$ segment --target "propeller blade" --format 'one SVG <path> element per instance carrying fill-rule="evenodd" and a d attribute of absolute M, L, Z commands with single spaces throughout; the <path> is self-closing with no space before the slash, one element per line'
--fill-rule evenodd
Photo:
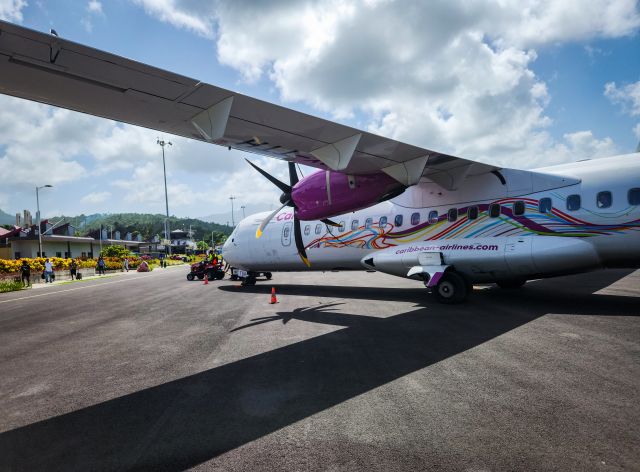
<path fill-rule="evenodd" d="M 266 172 L 257 166 L 247 159 L 245 159 L 250 165 L 271 182 L 276 186 L 284 193 L 290 193 L 292 187 L 280 181 Z"/>
<path fill-rule="evenodd" d="M 310 267 L 310 263 L 307 257 L 302 237 L 300 221 L 294 214 L 294 237 L 297 250 L 300 257 L 307 267 Z"/>
<path fill-rule="evenodd" d="M 294 162 L 289 162 L 288 165 L 289 172 L 290 184 L 291 187 L 295 186 L 298 182 L 298 178 Z"/>
<path fill-rule="evenodd" d="M 329 219 L 321 219 L 323 220 L 319 220 L 326 225 L 336 227 L 340 227 L 341 225 Z"/>
<path fill-rule="evenodd" d="M 261 223 L 258 228 L 256 232 L 256 238 L 260 238 L 262 235 L 265 228 L 268 224 L 279 211 L 280 211 L 291 202 L 288 201 L 287 202 L 267 216 Z"/>

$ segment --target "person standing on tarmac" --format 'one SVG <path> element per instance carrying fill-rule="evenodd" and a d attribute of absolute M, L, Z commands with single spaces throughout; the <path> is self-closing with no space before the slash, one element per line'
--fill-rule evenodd
<path fill-rule="evenodd" d="M 30 286 L 30 271 L 31 269 L 29 264 L 27 260 L 23 258 L 22 263 L 22 264 L 20 268 L 21 275 L 21 279 L 23 286 Z"/>
<path fill-rule="evenodd" d="M 128 258 L 125 257 L 123 263 L 123 267 L 127 273 L 129 270 L 129 262 Z"/>
<path fill-rule="evenodd" d="M 70 272 L 71 280 L 75 280 L 76 279 L 77 269 L 78 267 L 76 262 L 73 258 L 69 266 Z"/>
<path fill-rule="evenodd" d="M 47 258 L 46 257 L 45 264 L 44 274 L 45 276 L 45 283 L 53 283 L 53 266 L 49 259 Z"/>

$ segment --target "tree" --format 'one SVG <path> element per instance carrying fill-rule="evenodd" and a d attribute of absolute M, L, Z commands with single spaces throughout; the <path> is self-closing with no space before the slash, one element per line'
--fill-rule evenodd
<path fill-rule="evenodd" d="M 123 246 L 115 245 L 111 245 L 113 246 L 108 246 L 103 249 L 101 253 L 102 257 L 117 257 L 122 258 L 126 257 L 130 255 L 130 251 Z"/>
<path fill-rule="evenodd" d="M 210 247 L 209 246 L 206 241 L 198 241 L 197 244 L 197 249 L 205 251 L 206 250 Z"/>

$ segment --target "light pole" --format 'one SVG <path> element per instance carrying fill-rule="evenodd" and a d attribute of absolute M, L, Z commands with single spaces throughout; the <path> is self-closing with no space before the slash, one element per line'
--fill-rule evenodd
<path fill-rule="evenodd" d="M 243 205 L 241 207 L 243 215 L 243 220 L 246 216 L 245 213 L 245 209 L 246 207 L 247 206 Z"/>
<path fill-rule="evenodd" d="M 165 231 L 165 240 L 169 240 L 169 250 L 168 252 L 171 256 L 171 245 L 169 235 L 168 221 L 169 219 L 168 198 L 167 187 L 166 173 L 165 154 L 165 145 L 172 146 L 172 143 L 167 141 L 161 140 L 158 137 L 157 142 L 162 148 L 163 167 L 164 175 L 165 198 L 166 208 Z"/>
<path fill-rule="evenodd" d="M 42 252 L 41 219 L 39 205 L 39 190 L 43 188 L 51 188 L 54 186 L 46 184 L 48 185 L 40 186 L 41 187 L 36 186 L 37 211 L 37 220 L 38 220 L 37 224 L 39 240 L 39 257 L 42 257 Z"/>
<path fill-rule="evenodd" d="M 232 195 L 229 198 L 231 202 L 232 215 L 232 226 L 235 226 L 234 217 L 234 200 L 238 197 L 236 197 Z"/>

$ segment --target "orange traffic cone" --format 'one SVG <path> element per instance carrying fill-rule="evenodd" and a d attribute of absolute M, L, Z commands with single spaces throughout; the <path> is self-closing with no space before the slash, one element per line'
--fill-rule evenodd
<path fill-rule="evenodd" d="M 275 287 L 272 287 L 271 296 L 270 304 L 274 304 L 278 303 L 276 296 L 275 289 Z"/>
<path fill-rule="evenodd" d="M 202 284 L 207 285 L 208 283 L 208 274 L 205 274 L 204 283 Z"/>

